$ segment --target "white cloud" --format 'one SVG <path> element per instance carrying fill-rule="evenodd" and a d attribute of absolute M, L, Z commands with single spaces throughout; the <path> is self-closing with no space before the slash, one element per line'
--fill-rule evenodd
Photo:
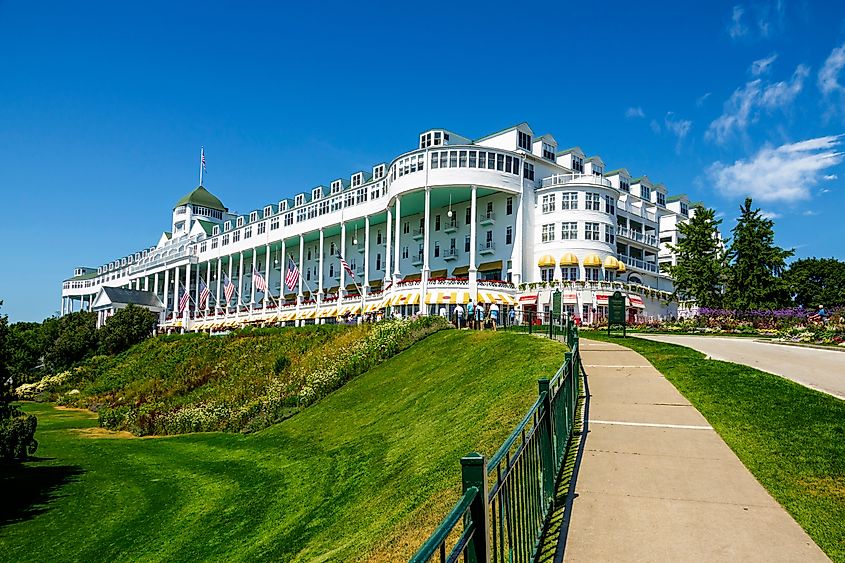
<path fill-rule="evenodd" d="M 810 188 L 819 183 L 823 171 L 842 162 L 844 153 L 838 150 L 841 135 L 822 137 L 785 145 L 775 148 L 768 146 L 762 148 L 748 160 L 738 160 L 729 166 L 717 161 L 708 168 L 707 174 L 721 193 L 730 197 L 739 197 L 748 196 L 761 201 L 793 201 L 807 199 L 810 195 Z"/>
<path fill-rule="evenodd" d="M 803 216 L 815 216 L 819 214 L 819 212 L 812 210 L 807 210 L 802 213 Z"/>
<path fill-rule="evenodd" d="M 767 73 L 773 63 L 777 59 L 778 55 L 776 53 L 766 58 L 757 60 L 753 62 L 750 68 L 750 71 L 753 76 L 759 76 L 763 74 Z"/>
<path fill-rule="evenodd" d="M 692 121 L 683 119 L 676 119 L 673 112 L 668 112 L 664 119 L 664 123 L 666 130 L 677 137 L 677 142 L 675 148 L 676 152 L 680 152 L 681 145 L 691 129 L 692 125 Z"/>
<path fill-rule="evenodd" d="M 776 219 L 781 217 L 781 214 L 775 212 L 767 211 L 761 211 L 761 217 L 765 218 L 766 219 Z"/>
<path fill-rule="evenodd" d="M 748 33 L 748 29 L 742 22 L 742 17 L 745 12 L 744 8 L 741 5 L 733 6 L 731 21 L 728 28 L 728 32 L 731 38 L 736 39 L 745 35 Z"/>
<path fill-rule="evenodd" d="M 630 119 L 631 118 L 644 118 L 645 116 L 644 112 L 641 107 L 629 107 L 625 113 L 625 117 Z"/>
<path fill-rule="evenodd" d="M 654 119 L 652 119 L 650 123 L 650 127 L 655 134 L 659 134 L 661 131 L 661 127 L 659 123 Z"/>
<path fill-rule="evenodd" d="M 825 175 L 824 174 L 823 179 L 829 181 L 838 179 L 838 176 L 835 174 L 831 174 L 827 175 Z"/>
<path fill-rule="evenodd" d="M 818 86 L 822 93 L 827 96 L 835 92 L 845 92 L 845 88 L 838 80 L 840 72 L 845 65 L 845 43 L 841 46 L 833 49 L 818 74 Z"/>
<path fill-rule="evenodd" d="M 759 108 L 771 112 L 777 109 L 784 110 L 788 108 L 803 89 L 804 81 L 809 74 L 809 68 L 804 65 L 798 65 L 790 80 L 766 84 L 760 78 L 747 82 L 745 86 L 734 91 L 729 100 L 725 102 L 722 115 L 712 122 L 705 134 L 706 139 L 714 141 L 718 144 L 723 144 L 735 135 L 744 133 L 750 124 L 756 122 L 759 117 L 755 110 Z"/>
<path fill-rule="evenodd" d="M 713 93 L 709 92 L 708 92 L 697 98 L 695 103 L 696 107 L 701 107 L 711 95 Z"/>
<path fill-rule="evenodd" d="M 820 194 L 826 194 L 832 192 L 832 190 L 828 188 L 824 188 L 820 190 Z"/>

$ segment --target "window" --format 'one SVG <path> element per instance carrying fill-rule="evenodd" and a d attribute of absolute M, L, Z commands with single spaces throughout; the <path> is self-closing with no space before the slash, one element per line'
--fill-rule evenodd
<path fill-rule="evenodd" d="M 578 210 L 578 192 L 567 192 L 562 194 L 561 209 L 564 210 Z"/>
<path fill-rule="evenodd" d="M 219 234 L 220 230 L 218 225 L 216 225 L 212 227 L 212 236 L 215 236 Z"/>
<path fill-rule="evenodd" d="M 478 168 L 486 168 L 487 164 L 487 153 L 483 151 L 479 151 L 478 156 Z"/>
<path fill-rule="evenodd" d="M 534 165 L 528 162 L 524 162 L 523 174 L 525 178 L 534 181 L 535 177 Z"/>
<path fill-rule="evenodd" d="M 555 151 L 553 146 L 543 142 L 542 145 L 542 156 L 548 160 L 555 162 Z"/>
<path fill-rule="evenodd" d="M 377 244 L 380 245 L 382 244 L 382 232 L 379 228 L 379 230 L 377 230 Z"/>
<path fill-rule="evenodd" d="M 216 238 L 211 240 L 211 248 L 212 250 L 217 248 L 218 246 L 218 238 L 217 240 Z"/>
<path fill-rule="evenodd" d="M 568 281 L 576 281 L 578 278 L 578 267 L 577 266 L 573 267 L 561 267 L 561 271 L 562 279 Z"/>
<path fill-rule="evenodd" d="M 585 196 L 586 202 L 585 209 L 590 210 L 599 211 L 601 203 L 601 196 L 596 193 L 586 193 Z"/>
<path fill-rule="evenodd" d="M 403 234 L 409 234 L 410 231 L 409 222 L 405 221 L 403 225 Z"/>
<path fill-rule="evenodd" d="M 263 234 L 266 232 L 267 222 L 263 222 L 258 224 L 257 229 L 257 234 Z"/>
<path fill-rule="evenodd" d="M 544 224 L 541 228 L 541 242 L 550 242 L 555 240 L 555 233 L 554 224 Z"/>
<path fill-rule="evenodd" d="M 304 202 L 304 194 L 299 194 L 295 196 L 295 205 L 300 206 L 298 205 L 302 205 Z"/>
<path fill-rule="evenodd" d="M 252 226 L 249 226 L 244 229 L 244 239 L 251 238 L 252 234 Z"/>
<path fill-rule="evenodd" d="M 402 248 L 402 258 L 407 259 L 409 255 L 409 248 L 410 247 L 406 246 Z"/>
<path fill-rule="evenodd" d="M 200 252 L 205 252 L 207 248 L 207 246 L 206 242 L 202 242 L 200 245 Z"/>
<path fill-rule="evenodd" d="M 257 211 L 254 211 L 250 213 L 250 222 L 254 222 L 257 221 L 258 215 Z"/>
<path fill-rule="evenodd" d="M 234 231 L 232 235 L 232 242 L 235 243 L 239 242 L 241 233 L 241 231 Z"/>
<path fill-rule="evenodd" d="M 657 192 L 657 204 L 661 206 L 665 206 L 665 194 L 660 192 Z"/>
<path fill-rule="evenodd" d="M 554 273 L 555 267 L 545 267 L 541 269 L 541 280 L 545 282 L 550 282 L 554 280 Z"/>
<path fill-rule="evenodd" d="M 527 150 L 531 150 L 531 136 L 528 134 L 518 130 L 518 147 Z"/>
<path fill-rule="evenodd" d="M 505 241 L 507 245 L 513 244 L 512 243 L 512 241 L 513 227 L 509 225 L 506 229 L 506 237 Z"/>
<path fill-rule="evenodd" d="M 605 212 L 615 216 L 615 202 L 613 197 L 609 196 L 605 196 Z"/>
<path fill-rule="evenodd" d="M 476 168 L 477 166 L 477 151 L 472 150 L 474 151 L 469 151 L 469 167 L 472 168 Z"/>
<path fill-rule="evenodd" d="M 224 245 L 224 246 L 229 244 L 229 234 L 225 234 L 222 238 L 222 243 L 220 244 Z"/>
<path fill-rule="evenodd" d="M 375 261 L 376 270 L 382 270 L 381 255 L 379 252 L 376 257 L 376 263 Z"/>
<path fill-rule="evenodd" d="M 465 219 L 465 223 L 466 225 L 470 225 L 471 217 L 471 207 L 467 207 L 469 208 L 466 208 Z"/>
<path fill-rule="evenodd" d="M 641 185 L 641 197 L 646 200 L 650 200 L 650 195 L 651 191 L 649 187 Z"/>
<path fill-rule="evenodd" d="M 546 194 L 542 196 L 542 213 L 550 213 L 555 211 L 555 194 Z"/>
<path fill-rule="evenodd" d="M 276 230 L 279 228 L 280 222 L 278 217 L 275 217 L 271 219 L 270 226 L 270 230 Z"/>
<path fill-rule="evenodd" d="M 384 169 L 385 169 L 384 165 L 380 165 L 373 168 L 373 180 L 377 180 L 383 177 L 384 175 Z"/>
<path fill-rule="evenodd" d="M 594 164 L 591 168 L 592 174 L 595 176 L 602 176 L 603 172 L 603 170 L 601 166 Z"/>
<path fill-rule="evenodd" d="M 593 268 L 587 267 L 589 268 L 585 268 L 585 277 L 587 281 L 599 281 L 600 277 L 600 268 Z"/>
<path fill-rule="evenodd" d="M 572 154 L 572 170 L 575 172 L 584 173 L 584 163 L 583 158 Z"/>
<path fill-rule="evenodd" d="M 561 224 L 561 240 L 572 240 L 577 239 L 577 222 L 565 222 Z"/>
<path fill-rule="evenodd" d="M 626 192 L 630 192 L 630 185 L 628 179 L 624 178 L 620 178 L 620 190 Z"/>
<path fill-rule="evenodd" d="M 351 177 L 351 184 L 353 187 L 361 185 L 363 178 L 363 174 L 361 173 L 357 173 Z"/>
<path fill-rule="evenodd" d="M 609 244 L 614 244 L 615 234 L 612 225 L 604 224 L 605 238 L 605 242 Z"/>
<path fill-rule="evenodd" d="M 585 240 L 599 240 L 599 223 L 591 222 L 585 222 Z"/>
<path fill-rule="evenodd" d="M 439 214 L 435 216 L 435 231 L 440 231 L 441 225 L 441 218 Z"/>
<path fill-rule="evenodd" d="M 688 204 L 681 202 L 680 206 L 681 212 L 683 215 L 688 216 L 689 212 Z"/>
<path fill-rule="evenodd" d="M 466 235 L 465 238 L 464 252 L 469 252 L 470 250 L 470 244 L 471 238 L 470 240 L 470 235 Z"/>
<path fill-rule="evenodd" d="M 505 155 L 500 154 L 496 154 L 496 169 L 499 171 L 504 171 L 504 167 Z"/>
<path fill-rule="evenodd" d="M 284 226 L 288 226 L 292 225 L 294 221 L 294 217 L 293 212 L 289 212 L 285 214 L 284 219 Z"/>
<path fill-rule="evenodd" d="M 337 252 L 336 251 L 336 246 L 334 242 L 331 242 L 330 245 L 330 256 L 335 256 Z"/>
<path fill-rule="evenodd" d="M 312 256 L 310 248 L 307 252 L 307 260 L 311 260 Z"/>
<path fill-rule="evenodd" d="M 511 215 L 513 212 L 513 198 L 511 197 L 507 197 L 506 202 L 506 215 Z"/>
<path fill-rule="evenodd" d="M 244 222 L 244 218 L 242 217 L 238 217 L 237 220 L 237 227 L 239 227 L 243 226 Z"/>
<path fill-rule="evenodd" d="M 434 249 L 434 257 L 439 257 L 440 255 L 440 246 L 439 242 L 435 242 Z"/>

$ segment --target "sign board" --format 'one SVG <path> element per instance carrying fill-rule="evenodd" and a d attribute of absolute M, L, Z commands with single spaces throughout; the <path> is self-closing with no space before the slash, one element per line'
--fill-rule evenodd
<path fill-rule="evenodd" d="M 552 312 L 553 316 L 559 317 L 561 313 L 562 294 L 561 294 L 560 290 L 556 290 L 552 295 Z"/>
<path fill-rule="evenodd" d="M 610 330 L 612 326 L 621 326 L 623 330 L 623 336 L 625 335 L 626 325 L 626 298 L 617 290 L 613 295 L 608 298 L 608 334 L 610 334 Z"/>

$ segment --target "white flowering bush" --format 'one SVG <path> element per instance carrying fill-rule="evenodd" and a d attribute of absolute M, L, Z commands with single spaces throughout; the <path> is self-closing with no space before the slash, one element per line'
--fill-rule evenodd
<path fill-rule="evenodd" d="M 44 376 L 41 380 L 33 383 L 23 384 L 19 386 L 15 389 L 15 395 L 22 400 L 34 400 L 43 394 L 52 391 L 66 382 L 70 378 L 71 374 L 68 370 L 59 373 Z"/>

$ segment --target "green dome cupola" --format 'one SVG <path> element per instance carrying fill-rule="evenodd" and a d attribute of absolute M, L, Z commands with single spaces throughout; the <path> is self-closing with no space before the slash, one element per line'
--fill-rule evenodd
<path fill-rule="evenodd" d="M 173 209 L 189 204 L 195 207 L 202 207 L 222 212 L 227 212 L 228 210 L 218 198 L 212 194 L 201 185 L 181 198 L 175 205 Z"/>

